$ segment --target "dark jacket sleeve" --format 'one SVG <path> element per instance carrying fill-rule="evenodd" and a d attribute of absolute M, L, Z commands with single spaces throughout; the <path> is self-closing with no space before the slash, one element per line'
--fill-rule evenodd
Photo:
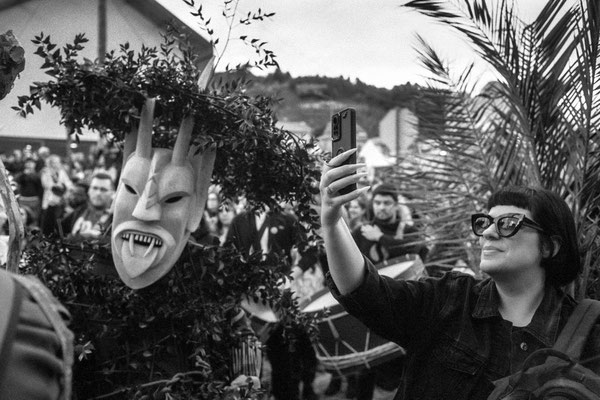
<path fill-rule="evenodd" d="M 421 340 L 423 335 L 433 332 L 439 324 L 442 309 L 446 303 L 462 290 L 459 282 L 455 281 L 452 274 L 448 274 L 440 279 L 429 278 L 417 281 L 396 280 L 388 277 L 379 275 L 373 264 L 365 258 L 366 272 L 365 279 L 359 287 L 349 294 L 341 295 L 328 273 L 327 277 L 327 284 L 336 300 L 345 308 L 348 313 L 354 316 L 379 335 L 404 347 L 409 347 L 414 338 Z"/>
<path fill-rule="evenodd" d="M 227 233 L 224 245 L 234 245 L 240 252 L 245 254 L 249 253 L 253 238 L 252 235 L 249 218 L 252 216 L 245 212 L 235 216 Z"/>

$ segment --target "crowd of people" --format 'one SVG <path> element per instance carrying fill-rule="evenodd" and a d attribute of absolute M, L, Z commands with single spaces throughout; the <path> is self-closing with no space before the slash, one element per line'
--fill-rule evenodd
<path fill-rule="evenodd" d="M 492 195 L 488 203 L 489 214 L 473 214 L 472 228 L 482 247 L 480 268 L 489 278 L 482 281 L 468 274 L 448 273 L 441 278 L 412 281 L 397 280 L 377 274 L 377 265 L 411 253 L 425 260 L 429 249 L 421 243 L 411 212 L 396 187 L 385 182 L 364 187 L 365 172 L 356 173 L 362 166 L 339 166 L 349 154 L 345 152 L 324 165 L 318 201 L 325 257 L 315 259 L 303 255 L 298 245 L 304 240 L 291 204 L 282 205 L 279 210 L 249 211 L 243 199 L 224 199 L 217 187 L 210 186 L 201 226 L 203 237 L 210 237 L 215 246 L 235 245 L 243 253 L 276 251 L 288 258 L 291 289 L 306 298 L 326 286 L 347 311 L 376 333 L 402 346 L 407 354 L 370 367 L 356 370 L 346 376 L 334 373 L 325 394 L 333 394 L 341 390 L 341 381 L 347 381 L 345 397 L 361 400 L 403 398 L 485 398 L 493 389 L 492 381 L 517 373 L 534 351 L 552 346 L 578 304 L 561 288 L 576 278 L 580 270 L 579 253 L 573 218 L 565 202 L 552 192 L 538 188 L 505 188 Z M 110 222 L 118 171 L 114 163 L 107 165 L 105 156 L 98 164 L 83 164 L 81 155 L 65 161 L 42 148 L 4 158 L 27 228 L 74 238 L 92 239 L 104 236 Z M 274 400 L 319 398 L 312 387 L 319 365 L 317 356 L 306 331 L 295 332 L 296 344 L 291 346 L 283 340 L 282 326 L 276 323 L 262 340 L 271 375 L 263 377 Z M 582 346 L 585 357 L 600 353 L 597 327 Z M 346 195 L 338 191 L 350 183 L 358 183 L 358 189 Z M 472 373 L 465 375 L 451 366 L 460 364 Z M 250 315 L 253 308 L 241 306 Z M 595 364 L 589 367 L 594 371 L 600 370 Z"/>
<path fill-rule="evenodd" d="M 44 235 L 59 234 L 64 237 L 75 235 L 90 238 L 99 236 L 109 220 L 110 209 L 118 176 L 118 170 L 113 152 L 93 149 L 89 154 L 73 153 L 68 157 L 63 158 L 56 154 L 52 154 L 47 147 L 42 146 L 37 149 L 28 146 L 21 150 L 16 150 L 9 154 L 0 153 L 20 206 L 26 230 L 40 230 Z M 2 221 L 2 234 L 6 234 L 6 221 Z M 106 159 L 110 157 L 111 161 L 108 165 Z"/>
<path fill-rule="evenodd" d="M 410 208 L 394 186 L 384 182 L 364 187 L 364 172 L 353 174 L 360 166 L 338 167 L 346 153 L 325 164 L 317 207 L 321 216 L 325 256 L 318 259 L 303 255 L 299 245 L 304 238 L 291 204 L 282 205 L 278 210 L 267 209 L 257 213 L 248 209 L 243 199 L 223 199 L 218 187 L 210 186 L 200 230 L 191 238 L 208 237 L 214 246 L 234 245 L 245 254 L 278 252 L 288 258 L 291 290 L 307 298 L 326 286 L 347 311 L 376 333 L 391 339 L 407 350 L 405 355 L 342 375 L 334 372 L 325 394 L 336 394 L 346 381 L 345 397 L 360 400 L 403 398 L 447 398 L 456 394 L 456 383 L 461 381 L 461 398 L 484 398 L 493 388 L 491 380 L 517 373 L 531 353 L 553 344 L 577 304 L 560 288 L 573 280 L 579 271 L 578 248 L 573 219 L 564 201 L 551 192 L 536 188 L 504 188 L 489 199 L 489 214 L 475 214 L 471 226 L 483 246 L 480 269 L 490 277 L 482 282 L 469 274 L 449 273 L 438 279 L 402 281 L 378 275 L 376 265 L 411 254 L 426 260 L 429 249 L 421 243 Z M 71 238 L 94 239 L 105 235 L 110 223 L 118 171 L 114 164 L 76 164 L 77 159 L 64 160 L 42 148 L 24 157 L 3 157 L 27 228 Z M 319 367 L 317 355 L 307 333 L 302 330 L 293 333 L 297 340 L 293 347 L 283 340 L 283 326 L 276 323 L 262 339 L 270 374 L 262 377 L 274 400 L 318 399 L 312 385 Z M 594 334 L 585 344 L 584 354 L 599 353 L 598 335 Z M 348 194 L 340 194 L 339 189 L 350 181 L 358 184 L 358 189 Z M 473 372 L 466 378 L 450 366 L 459 363 Z M 250 316 L 253 308 L 240 306 Z"/>
<path fill-rule="evenodd" d="M 76 152 L 66 159 L 52 153 L 45 146 L 35 150 L 28 148 L 1 156 L 8 172 L 28 230 L 39 230 L 46 235 L 57 234 L 64 238 L 81 239 L 95 239 L 105 235 L 111 220 L 113 203 L 119 173 L 115 157 L 107 157 L 111 152 L 96 151 L 88 156 Z M 306 299 L 324 287 L 324 276 L 328 269 L 326 261 L 303 257 L 297 249 L 303 238 L 292 204 L 283 204 L 280 211 L 267 210 L 258 214 L 249 211 L 243 198 L 233 199 L 222 198 L 218 187 L 210 186 L 200 229 L 191 238 L 211 237 L 211 244 L 222 246 L 232 244 L 242 251 L 249 253 L 260 249 L 264 252 L 283 251 L 290 259 L 293 290 Z M 356 241 L 375 263 L 410 252 L 426 255 L 427 248 L 416 249 L 406 244 L 414 240 L 411 236 L 415 231 L 410 211 L 393 187 L 384 184 L 349 203 L 344 207 L 344 218 L 352 229 Z M 271 365 L 271 376 L 265 377 L 275 399 L 279 400 L 296 398 L 309 399 L 318 398 L 311 387 L 318 367 L 317 359 L 306 332 L 296 332 L 300 343 L 292 354 L 282 341 L 278 326 L 265 341 L 266 356 Z M 382 385 L 389 389 L 391 384 L 382 382 L 377 371 L 384 371 L 393 365 L 396 372 L 398 368 L 397 361 L 379 369 L 367 370 L 344 377 L 335 374 L 326 394 L 339 392 L 341 380 L 347 378 L 348 386 L 346 393 L 347 398 L 371 399 L 376 385 Z M 3 220 L 4 238 L 8 233 Z"/>
<path fill-rule="evenodd" d="M 325 287 L 324 276 L 328 272 L 327 260 L 306 257 L 298 251 L 297 245 L 303 240 L 294 211 L 294 204 L 281 204 L 281 211 L 266 210 L 257 214 L 246 209 L 243 199 L 234 202 L 228 199 L 222 199 L 217 188 L 213 187 L 208 192 L 203 228 L 222 245 L 232 244 L 245 254 L 261 249 L 264 253 L 275 251 L 285 253 L 292 268 L 289 272 L 293 278 L 291 285 L 301 304 L 312 295 Z M 355 239 L 375 263 L 381 262 L 408 254 L 417 254 L 423 258 L 427 256 L 428 247 L 413 244 L 418 241 L 418 233 L 405 200 L 392 185 L 382 183 L 348 204 L 343 208 L 343 217 L 352 230 Z M 265 341 L 266 353 L 272 375 L 265 377 L 275 400 L 294 399 L 314 399 L 318 397 L 314 392 L 312 386 L 318 367 L 318 360 L 305 332 L 294 332 L 298 339 L 294 351 L 289 351 L 289 346 L 281 341 L 281 326 L 275 326 Z M 342 382 L 346 381 L 344 396 L 350 399 L 369 400 L 377 393 L 392 397 L 402 369 L 402 360 L 396 359 L 374 368 L 367 368 L 344 375 L 334 373 L 329 385 L 325 391 L 325 395 L 334 395 L 342 390 Z"/>

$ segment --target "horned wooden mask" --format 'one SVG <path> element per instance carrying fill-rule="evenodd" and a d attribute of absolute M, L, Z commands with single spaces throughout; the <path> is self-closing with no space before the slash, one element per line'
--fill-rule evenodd
<path fill-rule="evenodd" d="M 192 117 L 187 117 L 182 121 L 176 143 L 173 150 L 151 147 L 154 100 L 148 99 L 143 109 L 137 136 L 133 133 L 126 138 L 124 157 L 128 157 L 125 162 L 116 194 L 112 233 L 112 253 L 116 268 L 120 277 L 126 285 L 134 289 L 143 288 L 155 282 L 169 272 L 181 254 L 191 233 L 198 228 L 203 213 L 215 159 L 215 151 L 209 150 L 194 155 L 196 148 L 189 148 L 194 121 Z M 132 152 L 134 139 L 136 144 Z"/>

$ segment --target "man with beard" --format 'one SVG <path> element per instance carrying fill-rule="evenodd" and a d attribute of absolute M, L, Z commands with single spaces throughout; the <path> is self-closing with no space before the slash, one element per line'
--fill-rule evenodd
<path fill-rule="evenodd" d="M 111 207 L 113 199 L 114 189 L 114 184 L 111 177 L 105 173 L 97 173 L 92 177 L 88 191 L 88 203 L 76 209 L 64 218 L 62 225 L 64 234 L 72 237 L 91 238 L 99 238 L 110 220 L 111 216 Z"/>
<path fill-rule="evenodd" d="M 374 189 L 372 195 L 371 206 L 374 218 L 372 222 L 358 226 L 353 232 L 353 237 L 362 253 L 374 263 L 378 263 L 407 254 L 419 254 L 422 258 L 426 257 L 427 249 L 423 246 L 417 246 L 410 244 L 418 239 L 415 235 L 418 230 L 401 219 L 399 208 L 397 190 L 391 185 L 383 183 Z"/>
<path fill-rule="evenodd" d="M 372 192 L 371 209 L 374 217 L 371 222 L 360 225 L 353 230 L 352 235 L 361 252 L 375 264 L 408 254 L 418 254 L 423 260 L 427 253 L 426 246 L 412 244 L 419 239 L 417 235 L 418 230 L 402 218 L 400 208 L 397 189 L 392 185 L 384 183 L 376 187 Z M 356 396 L 357 400 L 369 400 L 373 398 L 373 390 L 376 385 L 387 391 L 395 390 L 398 386 L 402 372 L 402 358 L 397 358 L 370 369 L 366 369 L 359 373 Z"/>

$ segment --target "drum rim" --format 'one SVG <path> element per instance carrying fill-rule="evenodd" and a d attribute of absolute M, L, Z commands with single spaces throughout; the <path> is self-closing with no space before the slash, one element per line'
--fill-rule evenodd
<path fill-rule="evenodd" d="M 326 370 L 336 370 L 340 371 L 355 368 L 361 366 L 369 368 L 380 363 L 384 360 L 388 360 L 400 357 L 406 355 L 405 349 L 399 345 L 393 342 L 388 342 L 367 350 L 350 354 L 338 355 L 323 355 L 318 345 L 313 345 L 317 358 Z"/>
<path fill-rule="evenodd" d="M 329 314 L 340 314 L 346 311 L 334 296 L 335 303 L 318 310 L 312 311 L 304 311 L 308 306 L 318 299 L 331 291 L 328 287 L 324 287 L 306 298 L 300 306 L 300 310 L 312 316 L 318 316 L 328 310 Z M 418 255 L 410 254 L 407 254 L 379 263 L 375 266 L 378 270 L 398 264 L 409 262 L 415 263 L 417 261 Z M 325 318 L 330 318 L 330 316 L 326 316 Z"/>

